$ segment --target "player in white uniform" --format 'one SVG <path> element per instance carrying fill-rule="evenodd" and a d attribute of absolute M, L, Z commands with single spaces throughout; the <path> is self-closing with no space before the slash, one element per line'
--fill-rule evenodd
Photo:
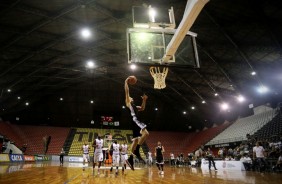
<path fill-rule="evenodd" d="M 111 172 L 114 166 L 115 168 L 116 166 L 116 175 L 118 174 L 118 170 L 120 159 L 120 146 L 117 142 L 116 140 L 115 140 L 111 147 L 112 153 L 112 166 L 110 170 Z"/>
<path fill-rule="evenodd" d="M 95 166 L 98 161 L 98 174 L 100 174 L 100 170 L 101 164 L 103 160 L 103 141 L 99 135 L 98 134 L 97 140 L 96 138 L 93 144 L 94 150 L 95 148 L 94 152 L 93 167 L 93 171 L 95 168 Z"/>
<path fill-rule="evenodd" d="M 148 165 L 150 165 L 151 166 L 153 161 L 152 156 L 152 154 L 149 150 L 148 155 Z"/>
<path fill-rule="evenodd" d="M 125 140 L 123 144 L 121 144 L 121 156 L 122 170 L 123 174 L 125 169 L 126 171 L 126 161 L 128 158 L 128 153 L 127 155 L 128 148 L 128 144 L 127 146 L 126 142 Z"/>
<path fill-rule="evenodd" d="M 87 145 L 86 141 L 82 147 L 83 155 L 83 165 L 85 165 L 85 162 L 90 162 L 89 152 L 90 148 L 88 144 Z"/>

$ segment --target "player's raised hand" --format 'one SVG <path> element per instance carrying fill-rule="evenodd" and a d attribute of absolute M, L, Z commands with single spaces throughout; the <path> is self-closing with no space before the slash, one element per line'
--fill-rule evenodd
<path fill-rule="evenodd" d="M 147 100 L 148 98 L 149 97 L 145 94 L 142 96 L 140 97 L 144 100 Z"/>

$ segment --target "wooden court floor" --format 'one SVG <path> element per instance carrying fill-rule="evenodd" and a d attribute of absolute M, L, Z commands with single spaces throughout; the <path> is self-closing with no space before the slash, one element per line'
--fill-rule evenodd
<path fill-rule="evenodd" d="M 117 176 L 114 172 L 110 173 L 109 166 L 103 166 L 99 175 L 97 173 L 97 169 L 93 171 L 91 164 L 83 170 L 82 164 L 70 163 L 65 163 L 64 166 L 59 166 L 59 163 L 55 162 L 42 162 L 40 163 L 10 164 L 6 164 L 0 163 L 0 184 L 69 184 L 95 184 L 99 183 L 106 184 L 118 184 L 122 183 L 126 184 L 151 183 L 157 184 L 161 183 L 168 184 L 185 184 L 189 183 L 198 184 L 233 184 L 237 183 L 244 184 L 277 184 L 282 182 L 282 173 L 263 173 L 248 171 L 227 171 L 222 170 L 216 171 L 202 170 L 198 168 L 181 167 L 177 168 L 166 165 L 164 169 L 164 175 L 159 175 L 156 166 L 148 167 L 141 166 L 134 171 L 127 169 L 124 175 L 120 170 Z"/>

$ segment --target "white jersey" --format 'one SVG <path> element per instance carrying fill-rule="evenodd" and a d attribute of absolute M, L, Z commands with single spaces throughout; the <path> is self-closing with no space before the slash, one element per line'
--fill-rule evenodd
<path fill-rule="evenodd" d="M 83 153 L 85 154 L 89 154 L 89 145 L 83 145 Z"/>
<path fill-rule="evenodd" d="M 257 158 L 264 158 L 264 151 L 265 151 L 263 147 L 261 146 L 257 146 L 253 147 L 253 152 L 255 152 Z"/>
<path fill-rule="evenodd" d="M 113 145 L 113 155 L 118 155 L 120 152 L 120 145 L 115 143 L 113 143 L 112 147 Z"/>
<path fill-rule="evenodd" d="M 151 165 L 153 160 L 152 155 L 152 154 L 149 150 L 148 155 L 148 164 L 150 164 Z"/>
<path fill-rule="evenodd" d="M 121 154 L 127 154 L 128 147 L 127 144 L 122 144 L 121 147 Z"/>
<path fill-rule="evenodd" d="M 126 164 L 126 160 L 128 159 L 127 151 L 128 149 L 128 145 L 126 144 L 121 144 L 121 162 L 123 165 Z"/>
<path fill-rule="evenodd" d="M 150 152 L 148 152 L 148 158 L 152 158 L 152 153 Z"/>
<path fill-rule="evenodd" d="M 172 153 L 170 154 L 170 158 L 171 160 L 175 159 L 174 156 L 174 154 Z"/>
<path fill-rule="evenodd" d="M 103 144 L 103 140 L 102 139 L 98 140 L 100 139 L 96 139 L 95 142 L 96 142 L 95 153 L 99 153 L 102 152 Z"/>

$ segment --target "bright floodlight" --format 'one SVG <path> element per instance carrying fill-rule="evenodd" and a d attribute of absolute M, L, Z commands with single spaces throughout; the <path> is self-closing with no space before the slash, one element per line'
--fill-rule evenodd
<path fill-rule="evenodd" d="M 201 102 L 204 104 L 207 102 L 204 100 Z"/>
<path fill-rule="evenodd" d="M 95 102 L 92 100 L 89 102 L 92 104 Z"/>
<path fill-rule="evenodd" d="M 158 108 L 155 108 L 155 111 L 158 111 Z"/>
<path fill-rule="evenodd" d="M 254 75 L 252 76 L 256 75 L 256 73 L 254 70 L 252 73 L 251 71 L 251 75 Z"/>
<path fill-rule="evenodd" d="M 261 93 L 265 93 L 269 91 L 269 89 L 265 86 L 261 86 L 258 88 L 258 92 Z"/>
<path fill-rule="evenodd" d="M 218 96 L 218 93 L 213 94 L 216 96 Z"/>
<path fill-rule="evenodd" d="M 134 70 L 138 67 L 134 64 L 131 64 L 130 67 L 133 71 Z"/>
<path fill-rule="evenodd" d="M 122 108 L 125 109 L 125 106 L 123 104 Z"/>
<path fill-rule="evenodd" d="M 237 98 L 238 102 L 244 102 L 245 100 L 246 99 L 242 96 L 240 94 Z"/>
<path fill-rule="evenodd" d="M 63 98 L 61 96 L 60 101 L 63 101 Z"/>
<path fill-rule="evenodd" d="M 186 114 L 186 111 L 183 111 L 183 114 Z"/>
<path fill-rule="evenodd" d="M 151 22 L 155 22 L 155 19 L 156 13 L 155 9 L 151 8 L 149 8 L 149 14 L 150 20 Z"/>
<path fill-rule="evenodd" d="M 87 28 L 85 28 L 81 30 L 81 36 L 86 39 L 91 37 L 91 31 Z"/>
<path fill-rule="evenodd" d="M 29 102 L 26 102 L 25 105 L 28 106 L 29 106 Z"/>
<path fill-rule="evenodd" d="M 19 96 L 16 98 L 19 100 L 22 98 Z"/>
<path fill-rule="evenodd" d="M 193 110 L 196 108 L 193 106 L 190 108 Z"/>
<path fill-rule="evenodd" d="M 7 92 L 11 92 L 11 89 L 7 89 Z"/>
<path fill-rule="evenodd" d="M 94 68 L 94 66 L 95 66 L 93 61 L 91 60 L 90 59 L 87 63 L 87 68 L 91 68 L 89 69 Z"/>
<path fill-rule="evenodd" d="M 222 103 L 221 105 L 221 109 L 224 110 L 225 110 L 229 109 L 229 105 L 226 103 Z"/>

